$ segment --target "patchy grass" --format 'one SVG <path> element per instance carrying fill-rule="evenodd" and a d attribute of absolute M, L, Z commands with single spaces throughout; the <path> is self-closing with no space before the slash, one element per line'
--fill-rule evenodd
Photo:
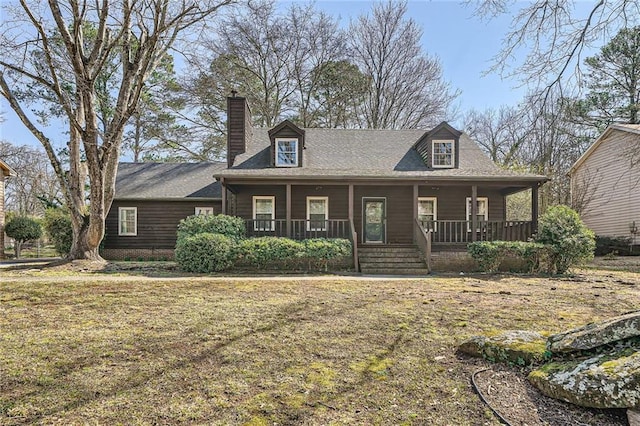
<path fill-rule="evenodd" d="M 340 277 L 274 278 L 165 277 L 81 272 L 0 271 L 0 424 L 208 424 L 269 425 L 273 424 L 342 425 L 350 424 L 463 425 L 499 424 L 470 388 L 469 377 L 483 361 L 457 358 L 455 347 L 467 337 L 483 332 L 511 329 L 555 332 L 636 309 L 640 286 L 639 274 L 592 270 L 558 279 L 511 276 L 438 276 L 421 279 L 389 280 Z"/>

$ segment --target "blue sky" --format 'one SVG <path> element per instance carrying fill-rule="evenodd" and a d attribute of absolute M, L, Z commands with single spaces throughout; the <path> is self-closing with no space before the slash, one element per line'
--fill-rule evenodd
<path fill-rule="evenodd" d="M 424 31 L 422 42 L 425 51 L 440 58 L 445 78 L 450 84 L 452 88 L 461 90 L 461 94 L 457 101 L 460 113 L 473 109 L 497 108 L 502 105 L 515 105 L 525 96 L 525 88 L 517 88 L 517 82 L 510 80 L 503 80 L 497 75 L 483 75 L 489 68 L 493 57 L 499 52 L 503 38 L 508 31 L 512 19 L 507 14 L 487 22 L 473 16 L 473 7 L 466 7 L 456 1 L 437 1 L 415 0 L 408 3 L 408 16 L 417 21 Z M 370 10 L 372 5 L 371 0 L 347 1 L 316 1 L 316 7 L 340 18 L 342 25 L 348 25 L 349 21 Z M 0 139 L 16 144 L 39 144 L 23 125 L 2 98 L 2 108 L 5 120 L 0 126 Z M 55 135 L 54 140 L 63 140 L 65 135 Z M 584 6 L 589 7 L 591 2 L 583 2 Z M 281 2 L 284 7 L 291 2 Z"/>

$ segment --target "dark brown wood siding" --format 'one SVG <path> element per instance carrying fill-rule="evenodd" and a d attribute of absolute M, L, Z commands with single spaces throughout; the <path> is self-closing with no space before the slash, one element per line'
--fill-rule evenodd
<path fill-rule="evenodd" d="M 159 249 L 174 248 L 176 243 L 176 234 L 178 223 L 183 219 L 195 213 L 195 207 L 213 207 L 215 215 L 221 212 L 221 201 L 143 201 L 115 200 L 106 218 L 106 227 L 105 248 L 138 248 Z M 118 217 L 119 207 L 137 207 L 137 236 L 118 236 Z"/>
<path fill-rule="evenodd" d="M 466 198 L 471 196 L 471 186 L 419 186 L 419 197 L 437 197 L 437 218 L 440 220 L 466 220 Z M 488 219 L 491 221 L 499 221 L 505 219 L 505 208 L 504 197 L 497 188 L 486 187 L 478 186 L 477 197 L 488 197 L 489 212 Z"/>
<path fill-rule="evenodd" d="M 235 204 L 236 215 L 245 219 L 253 219 L 253 196 L 275 196 L 275 201 L 276 207 L 275 209 L 276 215 L 275 219 L 286 219 L 286 189 L 285 185 L 249 185 L 245 186 L 237 186 L 238 190 L 235 197 Z"/>
<path fill-rule="evenodd" d="M 363 198 L 386 198 L 387 238 L 387 244 L 405 244 L 412 243 L 413 239 L 413 186 L 366 186 L 355 186 L 354 191 L 354 224 L 358 234 L 358 238 L 362 243 L 363 202 Z"/>
<path fill-rule="evenodd" d="M 292 219 L 306 219 L 307 215 L 307 197 L 312 196 L 321 197 L 328 196 L 329 210 L 329 219 L 348 219 L 348 186 L 342 186 L 324 185 L 320 186 L 310 185 L 292 185 Z"/>

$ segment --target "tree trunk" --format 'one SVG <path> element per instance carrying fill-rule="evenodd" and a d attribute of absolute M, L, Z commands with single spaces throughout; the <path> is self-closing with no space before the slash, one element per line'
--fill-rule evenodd
<path fill-rule="evenodd" d="M 14 239 L 14 248 L 16 259 L 19 259 L 20 257 L 22 245 L 22 241 L 19 241 Z"/>
<path fill-rule="evenodd" d="M 90 227 L 88 218 L 77 226 L 72 219 L 73 234 L 74 236 L 72 246 L 67 257 L 68 260 L 88 260 L 102 262 L 104 261 L 99 252 L 99 245 L 102 238 L 103 237 L 97 238 L 96 235 L 92 235 L 91 229 L 96 227 Z M 94 228 L 93 233 L 100 232 L 100 231 Z M 104 235 L 104 227 L 103 225 L 101 234 Z M 102 222 L 104 224 L 104 217 Z"/>

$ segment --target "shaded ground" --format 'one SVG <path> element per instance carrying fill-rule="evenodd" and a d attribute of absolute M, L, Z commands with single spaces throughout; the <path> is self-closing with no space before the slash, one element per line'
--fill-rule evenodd
<path fill-rule="evenodd" d="M 463 339 L 483 331 L 521 329 L 555 332 L 636 309 L 640 294 L 640 274 L 621 271 L 583 270 L 576 277 L 554 279 L 511 276 L 437 276 L 420 279 L 389 280 L 342 277 L 276 278 L 172 277 L 173 271 L 150 270 L 136 276 L 121 267 L 109 274 L 92 272 L 77 264 L 71 268 L 0 270 L 0 424 L 238 424 L 261 425 L 391 424 L 418 425 L 496 425 L 498 421 L 470 387 L 471 374 L 490 365 L 481 360 L 458 357 L 454 349 Z M 576 408 L 539 396 L 526 382 L 520 369 L 496 368 L 478 375 L 479 386 L 487 386 L 490 401 L 515 425 L 563 424 L 624 425 L 627 421 L 616 411 L 595 412 Z"/>

